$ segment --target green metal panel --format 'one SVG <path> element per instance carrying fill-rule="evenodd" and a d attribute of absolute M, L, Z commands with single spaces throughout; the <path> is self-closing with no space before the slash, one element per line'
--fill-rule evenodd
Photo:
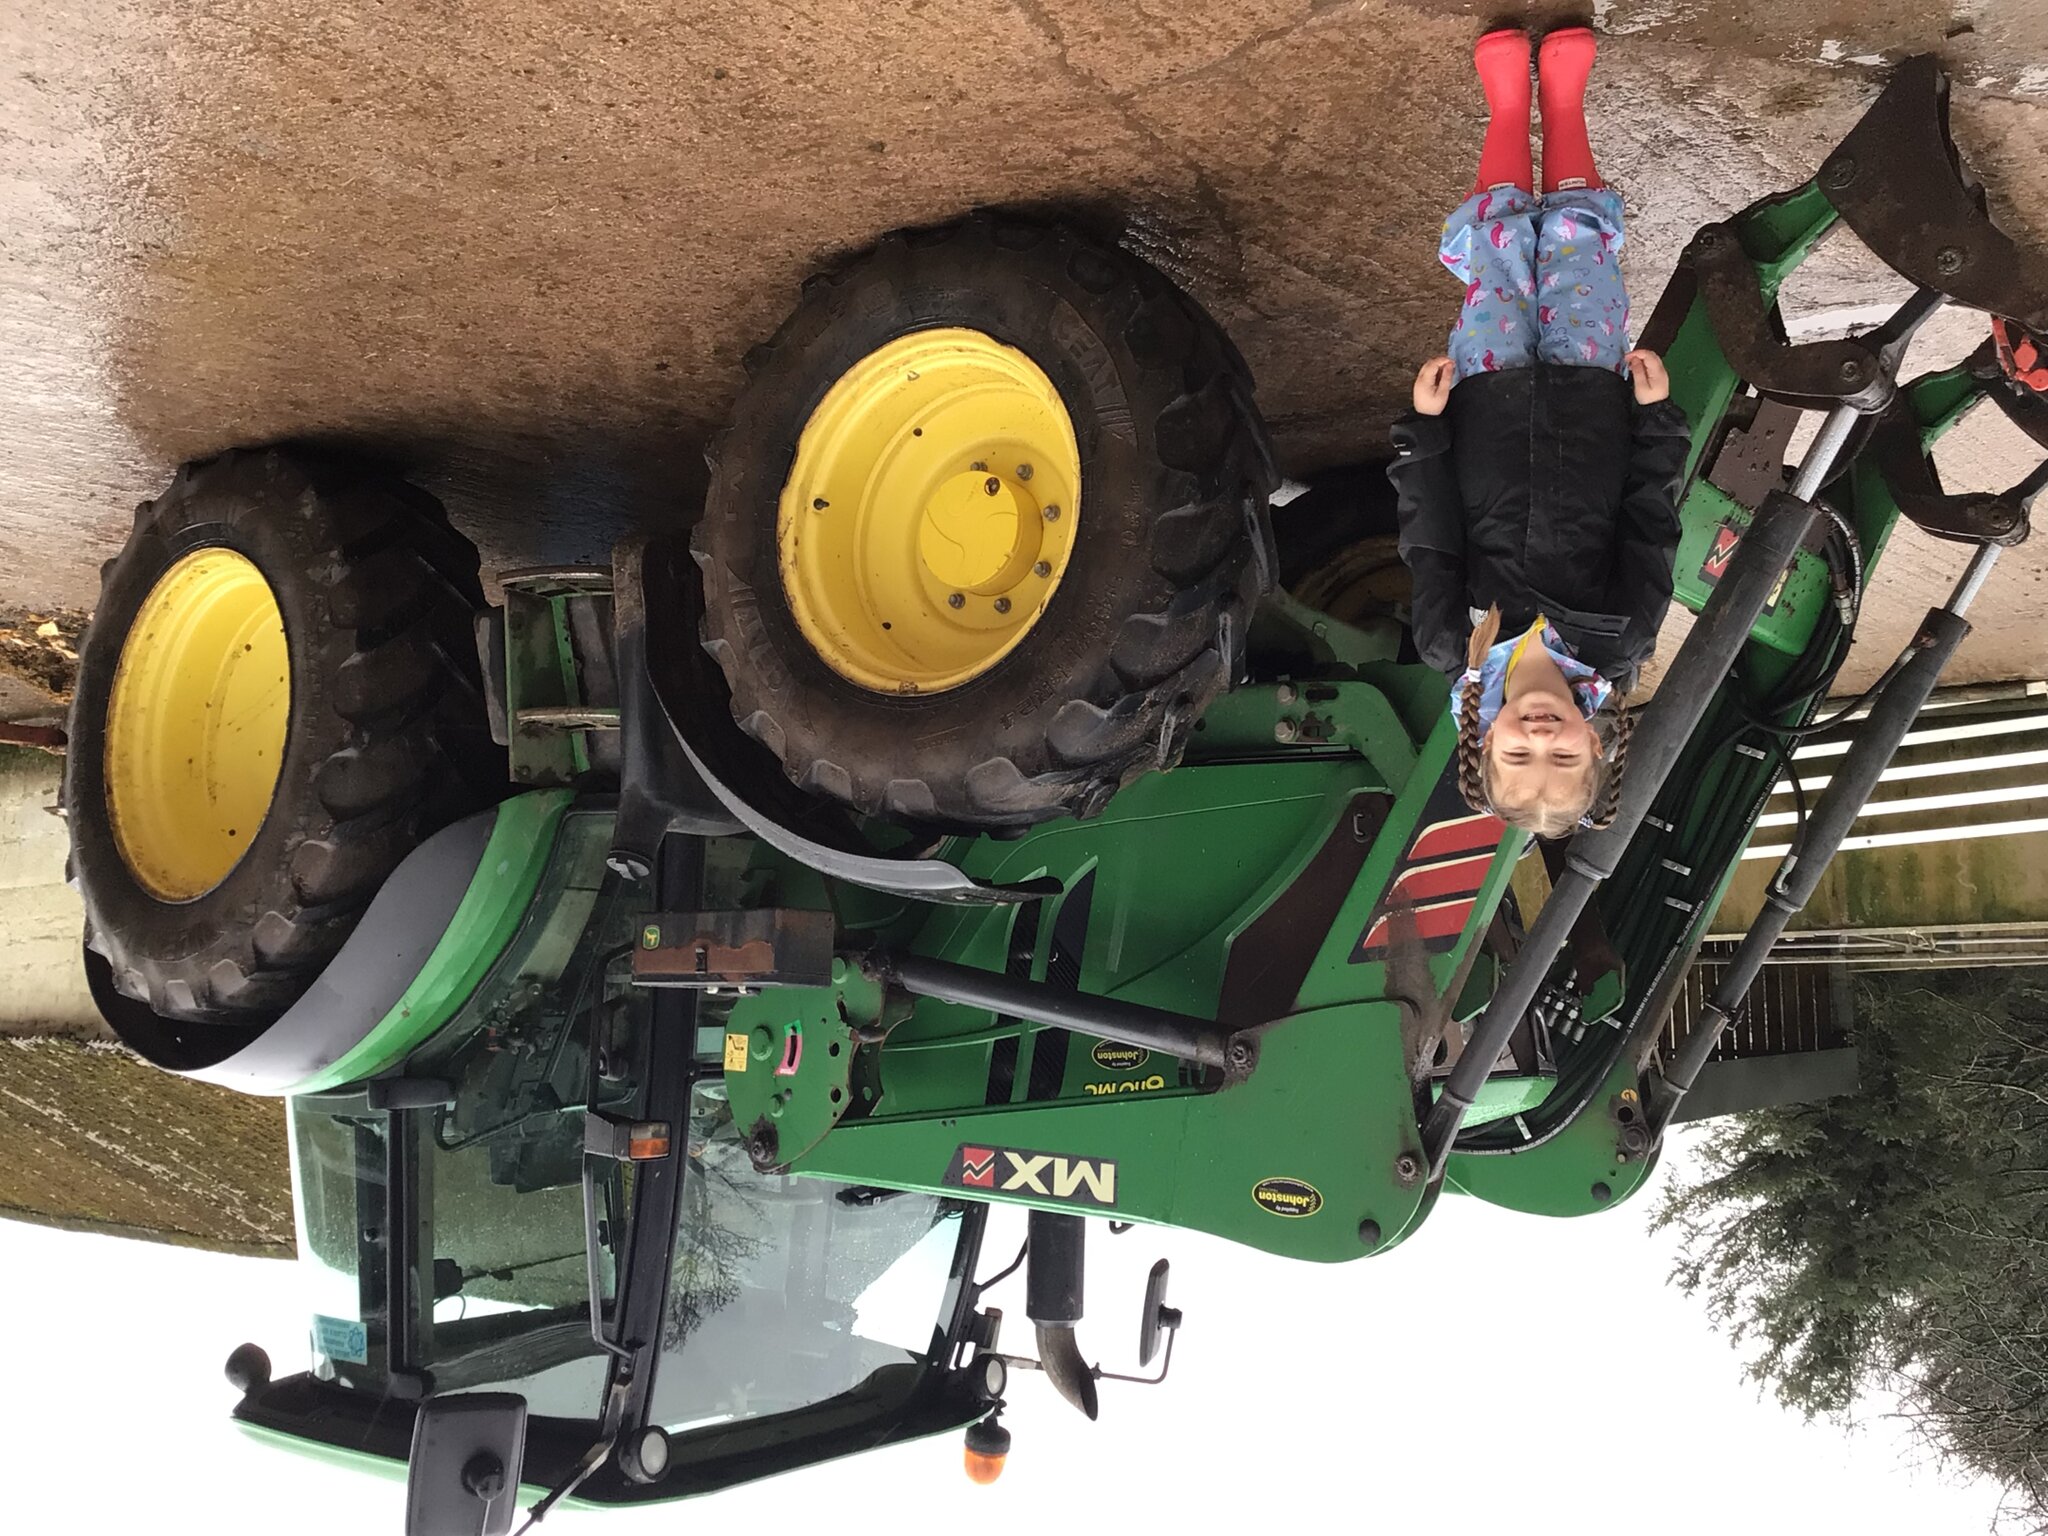
<path fill-rule="evenodd" d="M 1724 527 L 1738 538 L 1751 525 L 1752 512 L 1714 485 L 1701 481 L 1694 486 L 1686 501 L 1680 542 L 1675 560 L 1674 588 L 1683 603 L 1697 613 L 1713 589 L 1706 573 L 1724 567 L 1735 546 L 1722 542 Z M 1751 631 L 1755 640 L 1792 655 L 1806 644 L 1817 605 L 1828 600 L 1831 588 L 1826 561 L 1804 551 L 1794 558 Z"/>
<path fill-rule="evenodd" d="M 1659 1154 L 1656 1148 L 1646 1157 L 1629 1157 L 1617 1144 L 1620 1109 L 1639 1105 L 1637 1079 L 1633 1064 L 1625 1060 L 1614 1068 L 1593 1107 L 1548 1142 L 1520 1154 L 1485 1156 L 1452 1154 L 1446 1176 L 1446 1186 L 1491 1203 L 1537 1215 L 1560 1217 L 1588 1215 L 1625 1202 L 1643 1186 Z"/>
<path fill-rule="evenodd" d="M 1304 755 L 1352 755 L 1363 758 L 1379 788 L 1404 785 L 1416 770 L 1417 756 L 1411 737 L 1426 738 L 1445 709 L 1448 695 L 1440 685 L 1430 691 L 1430 705 L 1419 724 L 1390 696 L 1385 673 L 1406 679 L 1422 668 L 1385 666 L 1374 680 L 1300 681 L 1240 688 L 1216 700 L 1199 721 L 1188 755 L 1191 766 L 1221 756 L 1240 757 L 1261 752 L 1294 762 Z"/>
<path fill-rule="evenodd" d="M 1328 1262 L 1356 1258 L 1398 1239 L 1416 1216 L 1422 1193 L 1420 1180 L 1398 1178 L 1396 1160 L 1419 1155 L 1419 1138 L 1402 1055 L 1399 1008 L 1384 1003 L 1339 1006 L 1297 1014 L 1266 1038 L 1260 1067 L 1245 1084 L 1220 1092 L 1162 1091 L 1105 1098 L 899 1117 L 883 1114 L 842 1124 L 793 1166 L 798 1173 L 1207 1231 L 1282 1256 Z M 1282 1179 L 1314 1191 L 1314 1209 L 1282 1216 L 1254 1197 L 1256 1189 Z M 989 1185 L 976 1189 L 957 1176 L 962 1148 L 984 1150 L 995 1158 Z M 1020 1170 L 1009 1151 L 1023 1159 L 1057 1153 L 1058 1164 Z M 1379 1229 L 1374 1248 L 1361 1243 L 1360 1225 L 1370 1219 Z M 1059 1199 L 1062 1175 L 1085 1197 Z M 1084 1159 L 1093 1182 L 1074 1180 L 1073 1164 Z"/>
<path fill-rule="evenodd" d="M 569 784 L 592 767 L 589 733 L 600 719 L 615 727 L 618 716 L 616 704 L 591 705 L 586 693 L 574 635 L 572 604 L 583 604 L 595 622 L 609 625 L 610 574 L 600 569 L 573 568 L 509 573 L 503 585 L 506 716 L 509 735 L 508 767 L 513 782 L 536 787 Z M 572 709 L 580 712 L 583 724 L 521 720 L 522 711 Z"/>
<path fill-rule="evenodd" d="M 1486 1080 L 1466 1117 L 1466 1124 L 1481 1125 L 1525 1111 L 1544 1101 L 1553 1086 L 1554 1077 L 1547 1075 L 1516 1076 L 1497 1074 Z M 1432 1101 L 1440 1096 L 1441 1084 L 1432 1084 Z"/>
<path fill-rule="evenodd" d="M 550 624 L 553 636 L 564 702 L 582 702 L 582 693 L 567 609 L 570 598 L 556 593 L 547 599 Z M 579 774 L 589 771 L 590 763 L 586 739 L 581 731 L 563 732 L 567 740 L 572 773 Z"/>
<path fill-rule="evenodd" d="M 1127 788 L 1095 822 L 1058 822 L 1016 841 L 979 840 L 967 847 L 962 866 L 982 878 L 1013 881 L 1054 874 L 1069 893 L 1090 882 L 1088 939 L 1078 980 L 1079 989 L 1157 1007 L 1210 1014 L 1220 990 L 1229 942 L 1309 863 L 1363 784 L 1358 759 L 1301 752 L 1279 763 L 1214 766 L 1149 777 Z M 1031 1077 L 1027 1026 L 992 1027 L 987 1012 L 924 999 L 892 1034 L 883 1056 L 890 1114 L 921 1114 L 984 1106 L 992 1053 L 1001 1039 L 1022 1037 L 1014 1094 L 1020 1098 Z M 1005 969 L 1013 927 L 1029 908 L 933 908 L 913 940 L 916 951 L 999 972 Z M 825 1007 L 823 996 L 788 989 L 736 1003 L 728 1028 L 736 1032 L 766 1027 L 780 1041 L 800 1009 L 805 1017 Z M 1118 1080 L 1081 1049 L 1058 1087 L 1058 1097 L 1089 1098 L 1088 1084 Z M 1065 897 L 1041 903 L 1035 977 L 1044 980 L 1050 935 L 1060 926 Z M 788 1158 L 811 1144 L 807 1119 L 796 1129 L 778 1128 Z M 743 1111 L 759 1078 L 733 1086 L 735 1114 L 752 1124 Z M 1274 1012 L 1285 1013 L 1292 999 L 1274 999 Z"/>
<path fill-rule="evenodd" d="M 289 1090 L 295 1094 L 313 1093 L 370 1076 L 401 1060 L 447 1024 L 463 1006 L 520 925 L 550 857 L 557 828 L 574 795 L 568 790 L 544 790 L 518 795 L 501 802 L 478 869 L 449 924 L 411 985 L 368 1035 L 324 1070 Z"/>
<path fill-rule="evenodd" d="M 1260 601 L 1254 620 L 1253 651 L 1266 652 L 1268 633 L 1285 636 L 1284 647 L 1298 650 L 1320 670 L 1335 666 L 1356 671 L 1369 664 L 1396 660 L 1402 639 L 1401 626 L 1389 618 L 1358 625 L 1339 620 L 1296 599 L 1287 589 L 1277 586 Z"/>
<path fill-rule="evenodd" d="M 1130 785 L 1096 822 L 1054 824 L 1013 840 L 978 839 L 962 851 L 963 868 L 994 881 L 1052 875 L 1066 893 L 1040 909 L 942 909 L 916 934 L 914 949 L 998 972 L 1009 968 L 1018 923 L 1035 923 L 1028 974 L 1045 979 L 1054 936 L 1086 886 L 1087 920 L 1078 976 L 1058 979 L 1083 991 L 1213 1019 L 1235 945 L 1270 906 L 1345 838 L 1368 839 L 1307 940 L 1314 954 L 1296 995 L 1260 998 L 1252 1021 L 1271 1019 L 1256 1072 L 1234 1088 L 1161 1056 L 923 999 L 901 1019 L 882 1019 L 877 997 L 854 998 L 846 970 L 833 988 L 770 990 L 734 1003 L 729 1019 L 727 1088 L 739 1123 L 774 1127 L 778 1158 L 800 1174 L 1194 1228 L 1284 1256 L 1328 1262 L 1356 1258 L 1398 1243 L 1427 1210 L 1409 1058 L 1427 1013 L 1440 1013 L 1505 887 L 1525 839 L 1510 833 L 1492 857 L 1461 932 L 1439 946 L 1394 945 L 1392 963 L 1364 956 L 1360 942 L 1450 763 L 1455 743 L 1441 680 L 1430 673 L 1398 694 L 1357 683 L 1245 689 L 1209 712 L 1199 751 L 1265 749 L 1270 761 L 1196 764 Z M 1540 1090 L 1525 1081 L 1500 1088 L 1505 1113 Z M 858 1047 L 852 1028 L 888 1029 L 886 1045 Z M 793 1027 L 804 1039 L 795 1071 L 781 1075 Z M 1360 794 L 1385 794 L 1400 784 L 1384 819 Z M 1405 720 L 1423 716 L 1428 738 L 1415 748 Z M 1539 1180 L 1548 1152 L 1525 1159 Z M 1275 737 L 1281 719 L 1296 726 L 1291 740 Z M 1014 1050 L 1006 1081 L 995 1058 Z"/>
<path fill-rule="evenodd" d="M 1383 789 L 1383 782 L 1352 759 L 1301 755 L 1289 761 L 1212 767 L 1150 777 L 1127 788 L 1096 822 L 1057 822 L 1035 837 L 1011 843 L 985 841 L 963 862 L 969 873 L 993 880 L 1018 880 L 1033 872 L 1057 875 L 1070 889 L 1084 873 L 1094 873 L 1093 911 L 1079 987 L 1123 1000 L 1211 1016 L 1233 940 L 1315 856 L 1357 794 Z M 923 952 L 948 955 L 942 922 L 917 947 Z M 1272 998 L 1272 1013 L 1283 1015 L 1293 999 Z"/>

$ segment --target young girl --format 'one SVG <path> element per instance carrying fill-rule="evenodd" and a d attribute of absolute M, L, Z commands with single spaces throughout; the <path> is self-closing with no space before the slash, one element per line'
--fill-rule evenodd
<path fill-rule="evenodd" d="M 1413 411 L 1392 428 L 1399 456 L 1388 470 L 1399 497 L 1400 551 L 1413 579 L 1413 634 L 1422 657 L 1452 677 L 1460 788 L 1469 805 L 1553 839 L 1613 819 L 1629 730 L 1622 699 L 1654 647 L 1670 594 L 1679 526 L 1675 509 L 1689 441 L 1684 414 L 1668 400 L 1668 375 L 1654 353 L 1629 349 L 1629 307 L 1616 260 L 1623 243 L 1621 198 L 1598 178 L 1582 104 L 1597 45 L 1582 26 L 1545 36 L 1538 57 L 1544 152 L 1543 194 L 1536 196 L 1530 143 L 1530 41 L 1520 30 L 1495 30 L 1478 39 L 1474 59 L 1491 113 L 1474 193 L 1444 223 L 1440 259 L 1467 288 L 1448 354 L 1424 364 L 1413 385 Z"/>

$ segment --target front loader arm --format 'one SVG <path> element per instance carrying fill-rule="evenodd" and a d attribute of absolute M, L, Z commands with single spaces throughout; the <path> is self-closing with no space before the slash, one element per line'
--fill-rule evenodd
<path fill-rule="evenodd" d="M 1448 776 L 1455 731 L 1441 720 L 1411 753 L 1417 764 L 1398 795 L 1344 741 L 1344 720 L 1367 718 L 1359 684 L 1245 689 L 1210 715 L 1218 755 L 1127 789 L 1101 819 L 973 845 L 962 861 L 979 879 L 1057 881 L 1060 894 L 1021 909 L 945 909 L 880 939 L 1044 987 L 1040 1019 L 902 995 L 884 985 L 889 968 L 843 952 L 826 987 L 765 989 L 733 1004 L 726 1025 L 726 1090 L 758 1160 L 800 1175 L 1200 1230 L 1283 1256 L 1334 1263 L 1386 1250 L 1419 1225 L 1433 1198 L 1420 1156 L 1418 1109 L 1427 1102 L 1440 1040 L 1457 1038 L 1452 1012 L 1524 842 L 1464 809 Z M 1217 1068 L 1065 1026 L 1060 1000 L 1078 994 L 1165 1009 L 1255 1033 L 1257 1065 L 1242 1082 Z M 1551 1192 L 1547 1207 L 1589 1211 L 1628 1192 L 1644 1170 L 1608 1155 L 1580 1178 L 1586 1147 L 1572 1142 L 1574 1191 Z"/>

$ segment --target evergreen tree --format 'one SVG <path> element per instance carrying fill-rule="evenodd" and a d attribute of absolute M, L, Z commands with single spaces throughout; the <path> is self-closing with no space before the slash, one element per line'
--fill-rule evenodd
<path fill-rule="evenodd" d="M 1858 1094 L 1721 1121 L 1704 1141 L 1704 1178 L 1668 1192 L 1655 1220 L 1680 1232 L 1683 1252 L 1673 1277 L 1686 1292 L 1703 1296 L 1716 1323 L 1753 1351 L 1749 1373 L 1807 1416 L 1845 1416 L 1859 1390 L 1878 1386 L 1899 1394 L 1909 1418 L 1945 1460 L 2005 1483 L 2012 1516 L 2026 1528 L 2048 1532 L 2048 992 L 2040 972 L 1883 973 L 1858 980 L 1856 1035 L 1861 1081 Z"/>

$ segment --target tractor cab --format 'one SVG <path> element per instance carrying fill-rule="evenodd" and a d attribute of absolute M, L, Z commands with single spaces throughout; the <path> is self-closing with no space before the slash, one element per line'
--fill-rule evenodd
<path fill-rule="evenodd" d="M 961 1427 L 988 1410 L 958 1362 L 973 1315 L 970 1284 L 987 1208 L 955 1200 L 775 1176 L 754 1168 L 726 1100 L 717 1030 L 697 1033 L 664 1016 L 679 998 L 630 986 L 626 959 L 648 895 L 605 867 L 612 815 L 596 805 L 564 814 L 538 892 L 515 938 L 459 1012 L 392 1076 L 287 1101 L 301 1266 L 311 1306 L 312 1370 L 277 1380 L 247 1345 L 230 1370 L 245 1393 L 235 1415 L 248 1429 L 305 1450 L 397 1465 L 407 1461 L 425 1403 L 514 1398 L 523 1403 L 514 1479 L 547 1491 L 574 1481 L 594 1446 L 630 1448 L 588 1474 L 576 1496 L 599 1505 L 695 1493 L 897 1439 Z"/>

